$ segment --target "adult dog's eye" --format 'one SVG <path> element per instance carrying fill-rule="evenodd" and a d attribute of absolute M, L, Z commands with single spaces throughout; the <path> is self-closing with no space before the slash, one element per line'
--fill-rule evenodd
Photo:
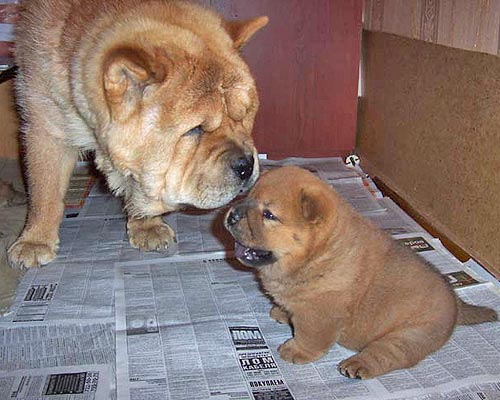
<path fill-rule="evenodd" d="M 278 219 L 272 212 L 267 209 L 266 208 L 263 212 L 263 216 L 265 219 L 272 220 L 278 220 Z"/>
<path fill-rule="evenodd" d="M 183 136 L 196 136 L 200 135 L 204 132 L 201 126 L 202 125 L 199 125 L 195 127 L 186 132 Z"/>

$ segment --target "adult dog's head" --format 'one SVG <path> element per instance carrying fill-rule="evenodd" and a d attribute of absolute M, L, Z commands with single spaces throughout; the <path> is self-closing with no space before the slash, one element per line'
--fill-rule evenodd
<path fill-rule="evenodd" d="M 235 255 L 245 266 L 256 267 L 277 263 L 284 268 L 299 267 L 308 260 L 323 252 L 334 225 L 339 199 L 328 185 L 308 171 L 295 167 L 289 166 L 269 171 L 262 176 L 246 198 L 232 207 L 226 214 L 225 225 L 236 241 L 235 248 Z"/>
<path fill-rule="evenodd" d="M 239 55 L 239 49 L 253 34 L 267 23 L 267 16 L 240 22 L 227 22 L 211 11 L 187 2 L 145 2 L 106 25 L 106 32 L 99 35 L 105 42 L 98 69 L 102 78 L 101 97 L 105 105 L 97 117 L 98 147 L 96 159 L 99 167 L 106 173 L 110 187 L 116 192 L 124 195 L 129 213 L 136 216 L 156 215 L 189 205 L 205 209 L 222 206 L 253 185 L 259 174 L 257 155 L 251 136 L 254 120 L 259 104 L 255 84 L 247 66 Z"/>

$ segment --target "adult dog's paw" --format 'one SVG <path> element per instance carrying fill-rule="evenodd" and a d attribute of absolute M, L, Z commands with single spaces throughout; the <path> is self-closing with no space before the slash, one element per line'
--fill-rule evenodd
<path fill-rule="evenodd" d="M 40 243 L 28 240 L 18 239 L 8 250 L 8 257 L 9 263 L 12 268 L 21 270 L 35 267 L 39 267 L 48 264 L 56 258 L 57 245 L 52 245 L 45 243 Z"/>
<path fill-rule="evenodd" d="M 160 217 L 157 217 L 153 219 L 129 220 L 127 223 L 127 229 L 130 243 L 132 247 L 141 249 L 146 251 L 150 251 L 154 250 L 159 251 L 167 249 L 175 243 L 175 233 L 171 227 L 168 224 L 164 223 Z"/>

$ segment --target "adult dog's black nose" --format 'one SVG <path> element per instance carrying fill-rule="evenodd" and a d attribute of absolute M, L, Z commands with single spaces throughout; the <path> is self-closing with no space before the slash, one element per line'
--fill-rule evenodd
<path fill-rule="evenodd" d="M 234 172 L 236 176 L 243 180 L 248 180 L 252 175 L 254 167 L 254 161 L 253 156 L 243 156 L 232 160 L 230 163 L 231 168 Z"/>
<path fill-rule="evenodd" d="M 243 213 L 242 208 L 237 206 L 232 209 L 231 210 L 227 216 L 226 220 L 227 226 L 233 226 L 241 220 Z"/>

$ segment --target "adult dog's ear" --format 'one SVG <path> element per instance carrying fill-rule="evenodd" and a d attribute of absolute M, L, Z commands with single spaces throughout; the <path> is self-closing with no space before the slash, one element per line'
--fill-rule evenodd
<path fill-rule="evenodd" d="M 107 57 L 104 64 L 104 69 L 103 82 L 105 94 L 110 110 L 112 118 L 117 119 L 126 119 L 130 114 L 136 110 L 143 97 L 145 89 L 150 85 L 161 82 L 165 79 L 170 62 L 167 56 L 161 50 L 157 50 L 154 54 L 150 54 L 140 49 L 125 47 L 116 49 L 110 52 Z"/>
<path fill-rule="evenodd" d="M 317 190 L 302 189 L 300 195 L 300 204 L 303 218 L 309 223 L 315 224 L 319 223 L 328 218 L 328 217 L 332 212 L 333 205 L 328 196 L 324 192 Z"/>
<path fill-rule="evenodd" d="M 232 39 L 236 49 L 240 49 L 256 32 L 262 28 L 267 24 L 269 20 L 267 16 L 262 16 L 251 19 L 238 21 L 225 21 L 225 27 Z"/>

